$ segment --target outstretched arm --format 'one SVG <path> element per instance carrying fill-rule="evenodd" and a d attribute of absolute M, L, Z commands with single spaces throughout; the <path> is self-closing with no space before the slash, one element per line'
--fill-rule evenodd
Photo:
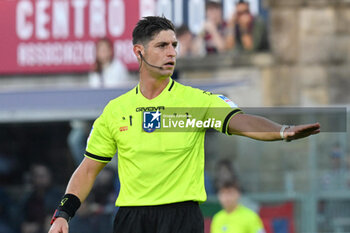
<path fill-rule="evenodd" d="M 320 132 L 320 124 L 318 123 L 302 125 L 292 126 L 282 131 L 283 138 L 281 137 L 281 133 L 282 125 L 274 122 L 263 117 L 253 115 L 245 114 L 238 114 L 231 118 L 229 125 L 229 133 L 249 137 L 257 140 L 268 141 L 273 141 L 285 139 L 286 141 L 290 141 L 306 137 Z"/>
<path fill-rule="evenodd" d="M 72 176 L 69 182 L 66 190 L 66 194 L 72 194 L 79 198 L 82 203 L 85 200 L 89 193 L 99 172 L 101 171 L 106 164 L 105 163 L 97 162 L 93 160 L 88 158 L 84 158 L 84 159 L 80 165 L 75 171 Z M 60 217 L 55 220 L 50 229 L 48 233 L 68 233 L 68 224 L 66 219 Z"/>

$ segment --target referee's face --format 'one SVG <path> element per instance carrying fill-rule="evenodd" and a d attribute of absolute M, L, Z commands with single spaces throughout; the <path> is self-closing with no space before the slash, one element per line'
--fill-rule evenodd
<path fill-rule="evenodd" d="M 148 42 L 147 46 L 145 48 L 144 56 L 147 61 L 151 64 L 155 66 L 161 67 L 162 69 L 149 66 L 143 66 L 151 72 L 156 76 L 164 77 L 168 77 L 172 75 L 174 71 L 176 63 L 176 57 L 177 53 L 176 49 L 178 42 L 176 38 L 175 32 L 171 30 L 164 30 L 156 34 L 152 40 Z"/>

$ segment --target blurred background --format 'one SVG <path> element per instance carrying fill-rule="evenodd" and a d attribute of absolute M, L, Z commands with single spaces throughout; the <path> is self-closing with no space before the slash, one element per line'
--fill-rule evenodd
<path fill-rule="evenodd" d="M 271 107 L 295 108 L 302 109 L 316 108 L 335 110 L 341 116 L 333 119 L 321 134 L 302 140 L 289 143 L 273 142 L 260 142 L 236 136 L 230 137 L 209 131 L 206 137 L 206 187 L 209 200 L 201 205 L 205 220 L 206 232 L 210 232 L 211 217 L 221 209 L 217 196 L 217 184 L 227 176 L 239 180 L 242 190 L 241 202 L 259 214 L 268 233 L 283 233 L 350 232 L 350 150 L 348 133 L 350 93 L 350 4 L 348 0 L 212 0 L 0 0 L 0 233 L 36 233 L 47 232 L 49 221 L 71 175 L 82 159 L 86 142 L 93 120 L 98 117 L 109 100 L 117 97 L 135 86 L 138 81 L 138 63 L 132 52 L 131 32 L 139 18 L 148 15 L 163 15 L 172 20 L 177 28 L 177 35 L 179 42 L 177 66 L 173 78 L 182 83 L 227 96 L 244 109 L 259 107 L 268 112 Z M 113 159 L 100 175 L 88 199 L 82 206 L 71 223 L 70 233 L 109 232 L 115 212 L 114 202 L 118 192 L 117 159 Z M 320 120 L 317 113 L 298 117 L 298 123 L 309 123 Z M 293 114 L 288 117 L 275 116 L 278 123 L 293 124 Z"/>

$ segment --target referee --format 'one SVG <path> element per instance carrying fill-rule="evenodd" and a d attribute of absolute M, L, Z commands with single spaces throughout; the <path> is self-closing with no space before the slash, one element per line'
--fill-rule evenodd
<path fill-rule="evenodd" d="M 85 157 L 70 179 L 64 196 L 53 216 L 49 233 L 68 233 L 68 222 L 73 216 L 90 191 L 97 175 L 112 158 L 118 148 L 118 169 L 121 186 L 116 205 L 120 207 L 114 222 L 114 233 L 204 233 L 203 218 L 198 203 L 206 201 L 204 185 L 204 139 L 205 129 L 200 121 L 216 120 L 209 127 L 229 135 L 234 134 L 266 141 L 285 140 L 289 141 L 320 133 L 320 124 L 292 126 L 283 126 L 261 117 L 245 114 L 232 101 L 221 95 L 216 95 L 186 86 L 180 84 L 171 79 L 175 66 L 177 41 L 173 24 L 165 18 L 152 16 L 141 19 L 133 31 L 133 51 L 139 62 L 140 82 L 134 89 L 108 103 L 100 117 L 95 121 L 88 140 Z M 189 117 L 192 112 L 181 113 L 181 109 L 205 109 L 205 111 L 193 113 L 197 119 L 187 119 L 190 126 L 196 125 L 199 129 L 180 132 L 164 132 L 165 124 L 161 120 L 168 108 L 180 110 L 172 114 L 185 114 Z"/>

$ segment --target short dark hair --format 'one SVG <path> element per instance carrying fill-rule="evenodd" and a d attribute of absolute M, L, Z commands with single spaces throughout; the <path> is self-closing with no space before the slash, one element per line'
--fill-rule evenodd
<path fill-rule="evenodd" d="M 220 1 L 217 1 L 210 0 L 206 1 L 206 9 L 211 8 L 215 8 L 213 7 L 217 8 L 221 8 L 221 6 L 222 6 Z"/>
<path fill-rule="evenodd" d="M 239 182 L 236 180 L 225 180 L 227 181 L 223 181 L 220 185 L 219 183 L 218 187 L 219 185 L 218 190 L 230 188 L 233 188 L 239 191 L 241 190 L 240 187 Z"/>
<path fill-rule="evenodd" d="M 248 2 L 244 0 L 238 0 L 237 2 L 236 0 L 236 5 L 241 4 L 245 4 L 249 5 L 249 2 Z"/>
<path fill-rule="evenodd" d="M 148 42 L 153 39 L 153 37 L 161 31 L 166 30 L 171 30 L 175 32 L 175 28 L 172 22 L 163 16 L 146 16 L 148 17 L 144 17 L 140 20 L 138 22 L 132 33 L 133 39 L 133 44 L 144 44 Z"/>
<path fill-rule="evenodd" d="M 176 28 L 176 36 L 179 37 L 187 33 L 191 33 L 188 26 L 184 24 L 180 26 L 181 27 Z"/>

